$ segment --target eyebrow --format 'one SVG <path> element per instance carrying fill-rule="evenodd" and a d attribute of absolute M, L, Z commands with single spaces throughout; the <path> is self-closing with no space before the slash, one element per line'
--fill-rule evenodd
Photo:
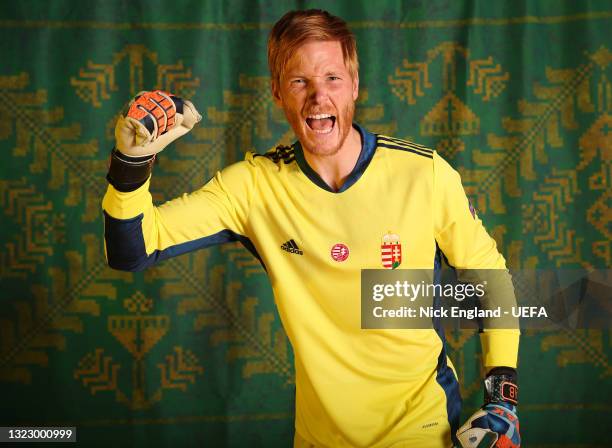
<path fill-rule="evenodd" d="M 302 73 L 298 72 L 294 72 L 292 73 L 287 73 L 285 76 L 288 78 L 306 78 L 309 76 L 307 76 Z M 324 75 L 321 75 L 321 77 L 325 77 L 328 76 L 333 75 L 337 76 L 340 72 L 339 70 L 329 70 L 331 71 L 327 71 Z"/>

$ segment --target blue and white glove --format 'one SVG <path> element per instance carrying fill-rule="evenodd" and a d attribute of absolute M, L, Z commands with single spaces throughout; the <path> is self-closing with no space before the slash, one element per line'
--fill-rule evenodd
<path fill-rule="evenodd" d="M 456 434 L 462 448 L 520 448 L 520 441 L 519 422 L 516 407 L 518 400 L 517 374 L 515 369 L 507 367 L 498 367 L 491 370 L 485 380 L 485 403 L 482 408 L 472 415 Z"/>

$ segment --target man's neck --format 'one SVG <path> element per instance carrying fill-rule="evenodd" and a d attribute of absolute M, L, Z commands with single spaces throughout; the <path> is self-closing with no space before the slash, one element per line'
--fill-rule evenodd
<path fill-rule="evenodd" d="M 332 190 L 338 191 L 343 185 L 355 166 L 359 157 L 362 146 L 361 136 L 358 130 L 352 127 L 342 146 L 338 152 L 332 156 L 320 156 L 304 150 L 304 158 L 308 164 Z"/>

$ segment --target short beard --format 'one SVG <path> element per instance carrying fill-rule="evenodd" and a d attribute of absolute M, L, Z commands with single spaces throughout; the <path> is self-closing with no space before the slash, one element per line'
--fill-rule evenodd
<path fill-rule="evenodd" d="M 330 150 L 321 150 L 318 148 L 311 149 L 309 148 L 302 148 L 306 151 L 314 155 L 321 157 L 330 157 L 335 155 L 339 152 L 342 147 L 352 128 L 355 109 L 355 104 L 353 101 L 344 111 L 342 115 L 342 120 L 336 120 L 336 125 L 340 126 L 339 125 L 340 121 L 343 125 L 348 127 L 343 135 L 343 129 L 338 129 L 340 136 L 340 140 L 338 145 Z"/>

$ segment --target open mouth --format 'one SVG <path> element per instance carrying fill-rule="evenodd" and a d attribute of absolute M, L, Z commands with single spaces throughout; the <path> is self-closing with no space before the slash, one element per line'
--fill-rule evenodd
<path fill-rule="evenodd" d="M 318 114 L 314 115 L 310 115 L 306 118 L 306 122 L 309 128 L 318 134 L 326 134 L 330 133 L 333 129 L 336 121 L 336 116 L 329 114 Z"/>

